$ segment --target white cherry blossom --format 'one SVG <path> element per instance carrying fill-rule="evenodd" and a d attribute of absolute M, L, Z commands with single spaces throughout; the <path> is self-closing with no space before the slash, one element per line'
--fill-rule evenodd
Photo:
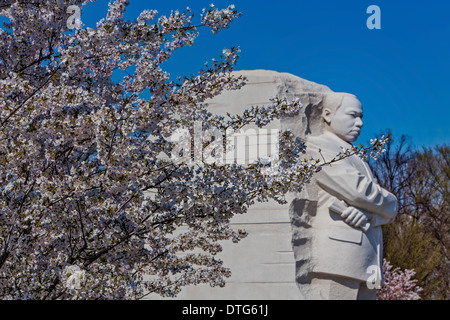
<path fill-rule="evenodd" d="M 205 101 L 227 90 L 237 90 L 245 84 L 245 79 L 230 75 L 239 54 L 239 48 L 225 49 L 219 58 L 208 63 L 194 75 L 173 80 L 161 65 L 179 48 L 192 45 L 203 27 L 215 33 L 229 26 L 240 14 L 233 5 L 221 10 L 212 6 L 203 11 L 198 23 L 190 9 L 183 12 L 175 11 L 166 16 L 151 10 L 143 11 L 134 22 L 122 19 L 129 0 L 112 0 L 106 17 L 98 22 L 95 28 L 67 29 L 67 6 L 83 6 L 92 0 L 0 0 L 0 14 L 9 20 L 0 29 L 0 298 L 5 299 L 134 299 L 150 294 L 174 296 L 185 286 L 201 283 L 222 287 L 231 271 L 216 257 L 222 240 L 240 241 L 246 234 L 244 230 L 232 230 L 228 222 L 235 215 L 244 213 L 252 203 L 273 198 L 281 202 L 286 192 L 300 188 L 318 168 L 317 162 L 301 160 L 303 147 L 289 132 L 280 135 L 280 152 L 276 174 L 267 169 L 267 163 L 261 162 L 246 166 L 228 164 L 171 162 L 170 153 L 176 146 L 169 139 L 178 128 L 193 128 L 196 121 L 225 132 L 229 128 L 237 130 L 250 123 L 264 126 L 272 119 L 298 112 L 301 107 L 299 101 L 273 100 L 273 106 L 252 107 L 242 115 L 222 117 L 209 113 Z M 111 78 L 115 70 L 131 70 L 132 65 L 136 69 L 117 83 Z M 75 284 L 76 290 L 63 279 L 73 266 L 79 268 L 68 277 Z M 151 94 L 143 99 L 142 93 L 148 89 Z"/>

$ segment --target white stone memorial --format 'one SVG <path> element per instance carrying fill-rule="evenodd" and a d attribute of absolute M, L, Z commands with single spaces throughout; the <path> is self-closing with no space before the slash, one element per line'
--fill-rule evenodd
<path fill-rule="evenodd" d="M 382 283 L 382 234 L 381 225 L 392 222 L 397 212 L 397 200 L 395 196 L 378 185 L 368 165 L 362 158 L 355 154 L 323 167 L 294 199 L 291 204 L 290 212 L 293 230 L 293 245 L 296 262 L 296 280 L 304 299 L 349 300 L 376 300 L 376 288 Z M 309 135 L 306 140 L 307 156 L 325 162 L 329 162 L 343 151 L 352 149 L 351 142 L 355 142 L 361 132 L 363 112 L 361 103 L 355 96 L 347 93 L 329 93 L 322 96 L 321 111 L 323 127 L 321 135 Z"/>
<path fill-rule="evenodd" d="M 355 155 L 323 169 L 301 193 L 288 195 L 288 204 L 281 205 L 274 201 L 258 203 L 250 207 L 247 213 L 233 218 L 232 226 L 248 231 L 248 236 L 238 243 L 223 242 L 223 252 L 218 255 L 231 270 L 232 274 L 223 288 L 201 285 L 184 288 L 176 298 L 183 299 L 275 300 L 318 299 L 374 299 L 374 290 L 363 290 L 373 266 L 379 271 L 382 251 L 381 224 L 390 222 L 395 217 L 396 199 L 376 183 L 366 163 Z M 225 92 L 208 102 L 210 111 L 221 115 L 241 113 L 252 105 L 269 105 L 272 97 L 289 98 L 300 98 L 303 108 L 298 116 L 273 121 L 263 129 L 283 130 L 287 128 L 307 142 L 307 155 L 317 159 L 330 160 L 358 137 L 362 124 L 361 120 L 362 112 L 361 104 L 353 95 L 334 92 L 326 86 L 311 82 L 290 74 L 263 70 L 234 72 L 246 76 L 248 82 L 241 90 Z M 249 137 L 247 144 L 247 157 L 277 141 Z M 250 137 L 257 128 L 249 126 L 243 129 Z"/>

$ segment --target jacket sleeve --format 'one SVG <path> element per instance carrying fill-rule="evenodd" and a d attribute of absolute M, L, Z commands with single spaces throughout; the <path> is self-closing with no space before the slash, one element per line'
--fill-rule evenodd
<path fill-rule="evenodd" d="M 397 213 L 397 198 L 391 193 L 381 187 L 373 180 L 360 172 L 348 162 L 345 158 L 330 165 L 323 166 L 321 171 L 317 173 L 315 179 L 319 186 L 323 189 L 339 199 L 344 200 L 347 204 L 364 210 L 376 216 L 374 221 L 376 225 L 388 223 L 394 219 Z"/>

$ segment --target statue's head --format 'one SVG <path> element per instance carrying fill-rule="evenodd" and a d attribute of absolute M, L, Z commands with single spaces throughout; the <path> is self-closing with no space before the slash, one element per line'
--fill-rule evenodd
<path fill-rule="evenodd" d="M 346 93 L 333 93 L 335 92 L 326 94 L 323 102 L 322 115 L 322 119 L 324 122 L 324 130 L 331 132 L 345 141 L 350 142 L 356 141 L 360 134 L 363 124 L 362 119 L 363 115 L 362 104 L 354 95 Z"/>

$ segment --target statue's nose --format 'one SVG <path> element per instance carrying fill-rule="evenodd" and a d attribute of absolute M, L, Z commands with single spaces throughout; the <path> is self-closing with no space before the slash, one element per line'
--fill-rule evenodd
<path fill-rule="evenodd" d="M 363 127 L 363 123 L 362 119 L 358 117 L 356 121 L 357 121 L 356 124 L 357 127 L 361 128 Z"/>

